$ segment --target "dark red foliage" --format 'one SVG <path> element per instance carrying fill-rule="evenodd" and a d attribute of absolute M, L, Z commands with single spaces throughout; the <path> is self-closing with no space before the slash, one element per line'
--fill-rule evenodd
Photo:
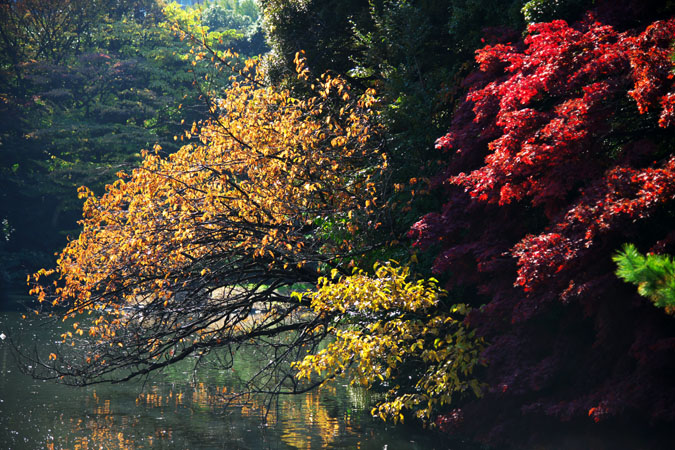
<path fill-rule="evenodd" d="M 675 412 L 675 321 L 635 294 L 635 288 L 621 283 L 615 276 L 611 257 L 624 242 L 636 242 L 642 249 L 674 252 L 675 198 L 675 158 L 674 154 L 675 91 L 672 62 L 675 19 L 654 22 L 644 30 L 620 32 L 590 17 L 571 26 L 562 21 L 532 25 L 524 42 L 487 46 L 476 53 L 480 70 L 467 78 L 468 96 L 455 115 L 449 132 L 437 141 L 437 148 L 448 155 L 448 166 L 436 184 L 446 192 L 442 211 L 426 215 L 410 231 L 418 247 L 440 249 L 433 270 L 447 276 L 449 289 L 462 285 L 476 288 L 475 305 L 485 304 L 469 320 L 488 340 L 486 379 L 492 388 L 486 399 L 465 405 L 462 423 L 495 425 L 476 430 L 484 438 L 498 441 L 519 433 L 519 427 L 537 420 L 577 420 L 593 423 L 635 418 L 637 422 L 674 424 Z"/>

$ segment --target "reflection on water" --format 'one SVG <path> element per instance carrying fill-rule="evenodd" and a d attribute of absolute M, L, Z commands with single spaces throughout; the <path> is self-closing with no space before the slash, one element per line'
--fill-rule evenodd
<path fill-rule="evenodd" d="M 299 396 L 281 396 L 266 415 L 265 399 L 256 397 L 232 399 L 232 389 L 238 383 L 232 372 L 211 370 L 198 373 L 194 381 L 191 362 L 151 378 L 122 384 L 77 388 L 36 381 L 21 374 L 16 368 L 6 343 L 0 343 L 0 449 L 67 449 L 71 450 L 106 449 L 321 449 L 434 449 L 430 437 L 416 430 L 390 426 L 370 418 L 368 393 L 342 385 L 333 385 Z M 8 335 L 21 326 L 20 313 L 0 313 L 0 332 Z"/>

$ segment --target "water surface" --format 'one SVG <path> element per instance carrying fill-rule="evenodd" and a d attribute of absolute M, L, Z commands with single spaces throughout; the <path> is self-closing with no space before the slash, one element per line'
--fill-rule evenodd
<path fill-rule="evenodd" d="M 460 448 L 439 442 L 438 437 L 414 427 L 388 425 L 369 416 L 371 400 L 366 392 L 339 383 L 303 395 L 282 397 L 266 415 L 262 397 L 230 404 L 225 401 L 237 380 L 236 371 L 201 370 L 195 375 L 192 370 L 194 362 L 189 361 L 147 379 L 118 384 L 106 384 L 81 388 L 34 380 L 18 371 L 7 344 L 8 339 L 0 344 L 0 449 L 230 449 L 423 449 Z M 17 336 L 24 326 L 20 312 L 0 312 L 0 333 Z M 29 337 L 43 343 L 49 329 L 28 332 Z"/>

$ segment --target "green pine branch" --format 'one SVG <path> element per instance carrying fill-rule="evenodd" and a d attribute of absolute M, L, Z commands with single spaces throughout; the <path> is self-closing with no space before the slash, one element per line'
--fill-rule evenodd
<path fill-rule="evenodd" d="M 671 255 L 641 254 L 633 244 L 625 244 L 622 250 L 612 258 L 617 265 L 616 275 L 627 282 L 637 286 L 639 294 L 650 299 L 658 307 L 664 308 L 668 314 L 675 314 L 675 262 Z"/>

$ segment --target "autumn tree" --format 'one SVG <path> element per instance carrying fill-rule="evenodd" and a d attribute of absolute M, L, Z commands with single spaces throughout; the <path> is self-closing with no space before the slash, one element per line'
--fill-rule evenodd
<path fill-rule="evenodd" d="M 621 418 L 672 424 L 672 399 L 673 321 L 617 279 L 612 257 L 625 241 L 635 242 L 638 248 L 658 253 L 673 251 L 674 162 L 672 153 L 673 91 L 672 50 L 675 20 L 655 21 L 645 28 L 621 31 L 590 16 L 572 25 L 561 20 L 529 26 L 526 40 L 487 46 L 477 52 L 478 71 L 465 80 L 469 93 L 454 116 L 449 132 L 437 141 L 437 149 L 447 155 L 447 166 L 435 182 L 446 202 L 440 211 L 423 217 L 410 231 L 418 246 L 435 251 L 434 270 L 445 277 L 448 289 L 462 289 L 468 302 L 480 307 L 469 316 L 469 322 L 488 340 L 486 381 L 491 385 L 485 400 L 465 404 L 462 411 L 438 419 L 447 431 L 461 427 L 462 418 L 476 436 L 495 442 L 517 439 L 520 431 L 536 422 L 544 429 L 558 420 L 612 422 Z"/>
<path fill-rule="evenodd" d="M 351 260 L 379 243 L 373 238 L 364 239 L 369 229 L 386 238 L 386 231 L 378 218 L 378 180 L 387 168 L 374 121 L 372 91 L 356 97 L 344 80 L 326 75 L 317 80 L 309 80 L 302 59 L 298 59 L 298 75 L 316 94 L 306 99 L 294 98 L 289 91 L 268 85 L 256 61 L 249 60 L 232 75 L 231 86 L 220 98 L 212 98 L 213 119 L 195 125 L 185 135 L 198 139 L 165 158 L 155 151 L 145 152 L 141 167 L 120 175 L 100 198 L 84 187 L 80 193 L 85 200 L 81 234 L 61 252 L 55 270 L 38 272 L 31 280 L 44 310 L 68 321 L 60 349 L 33 355 L 36 377 L 57 378 L 67 383 L 86 384 L 134 378 L 191 356 L 217 352 L 226 368 L 237 349 L 252 342 L 267 344 L 266 367 L 250 381 L 250 389 L 268 392 L 304 390 L 286 363 L 313 349 L 325 333 L 307 332 L 329 319 L 309 312 L 309 301 L 291 297 L 291 291 L 315 282 L 320 272 L 345 266 Z M 214 64 L 236 66 L 237 57 L 217 56 Z M 44 283 L 53 279 L 53 287 Z"/>
<path fill-rule="evenodd" d="M 304 379 L 347 377 L 351 384 L 383 392 L 383 399 L 378 401 L 370 413 L 386 421 L 402 422 L 409 413 L 427 425 L 444 405 L 449 405 L 458 398 L 481 396 L 481 385 L 473 375 L 474 369 L 480 366 L 481 340 L 462 322 L 469 310 L 466 304 L 450 304 L 443 290 L 439 288 L 437 280 L 413 280 L 409 268 L 390 264 L 376 265 L 372 277 L 359 269 L 347 277 L 320 278 L 316 291 L 308 293 L 313 311 L 321 318 L 328 319 L 327 323 L 311 329 L 311 333 L 332 336 L 325 347 L 293 364 L 299 370 L 295 378 Z"/>

